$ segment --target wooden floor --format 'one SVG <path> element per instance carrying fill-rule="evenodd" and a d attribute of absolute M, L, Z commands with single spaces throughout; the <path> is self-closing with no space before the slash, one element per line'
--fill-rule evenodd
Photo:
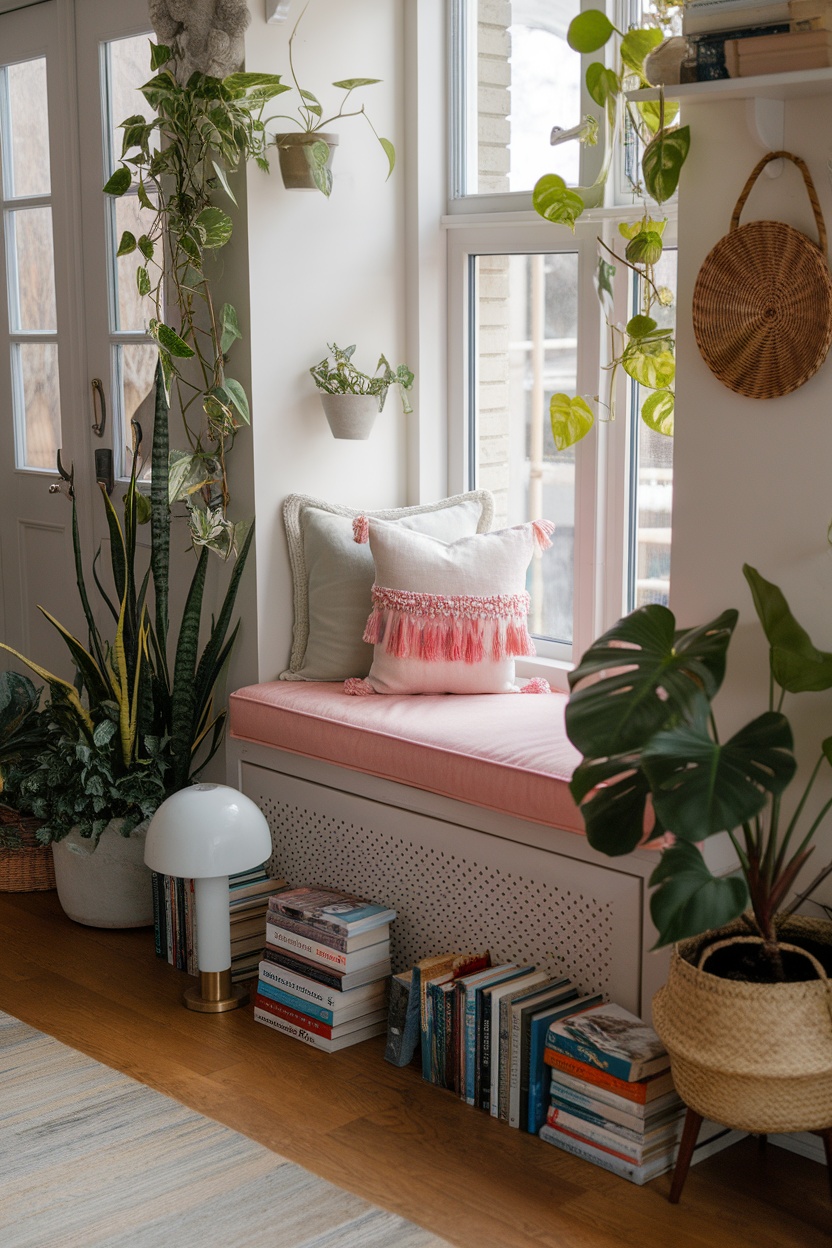
<path fill-rule="evenodd" d="M 424 1083 L 414 1067 L 399 1071 L 383 1061 L 381 1039 L 332 1055 L 321 1054 L 254 1023 L 250 1007 L 216 1018 L 185 1011 L 179 1000 L 186 977 L 155 958 L 151 931 L 107 932 L 80 927 L 64 917 L 54 893 L 0 896 L 0 1008 L 33 1026 L 240 1131 L 324 1177 L 414 1221 L 463 1248 L 607 1248 L 619 1245 L 647 1248 L 828 1248 L 832 1239 L 832 1212 L 824 1167 L 776 1147 L 761 1150 L 750 1138 L 693 1168 L 679 1207 L 668 1205 L 669 1175 L 641 1189 L 493 1120 Z"/>

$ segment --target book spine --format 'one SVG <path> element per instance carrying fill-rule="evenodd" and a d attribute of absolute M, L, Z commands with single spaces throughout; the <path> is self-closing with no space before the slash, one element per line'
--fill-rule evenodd
<path fill-rule="evenodd" d="M 328 988 L 324 985 L 288 970 L 264 957 L 260 964 L 260 978 L 280 989 L 331 1009 L 341 994 Z"/>
<path fill-rule="evenodd" d="M 644 1113 L 630 1112 L 631 1107 L 634 1112 L 645 1108 L 629 1102 L 622 1102 L 620 1107 L 611 1102 L 588 1096 L 561 1085 L 556 1090 L 553 1084 L 550 1090 L 551 1104 L 570 1112 L 589 1117 L 600 1125 L 606 1122 L 616 1122 L 623 1126 L 636 1130 L 643 1129 L 646 1119 Z"/>
<path fill-rule="evenodd" d="M 491 1020 L 492 1012 L 490 1000 L 486 996 L 483 1003 L 482 1017 L 480 1023 L 480 1047 L 479 1068 L 480 1090 L 479 1107 L 487 1113 L 491 1111 Z"/>
<path fill-rule="evenodd" d="M 530 1041 L 528 1071 L 528 1091 L 526 1116 L 523 1125 L 529 1133 L 536 1134 L 546 1120 L 547 1104 L 547 1096 L 549 1085 L 548 1069 L 543 1062 L 543 1029 L 539 1023 L 532 1021 L 530 1031 Z"/>
<path fill-rule="evenodd" d="M 320 945 L 324 945 L 333 950 L 347 953 L 349 944 L 349 935 L 345 932 L 341 933 L 333 929 L 325 927 L 318 927 L 311 923 L 292 918 L 277 909 L 270 897 L 268 908 L 270 921 L 277 923 L 282 929 Z M 389 933 L 389 925 L 384 925 L 379 929 L 381 933 L 379 939 L 385 939 Z"/>
<path fill-rule="evenodd" d="M 510 1023 L 511 1049 L 509 1088 L 508 1122 L 511 1127 L 518 1128 L 520 1123 L 521 1064 L 522 1018 L 520 1010 L 512 1011 Z"/>
<path fill-rule="evenodd" d="M 347 954 L 295 933 L 284 930 L 282 926 L 270 921 L 267 925 L 267 938 L 269 942 L 281 948 L 296 952 L 314 961 L 341 971 L 346 971 L 349 965 Z"/>
<path fill-rule="evenodd" d="M 451 1091 L 456 1091 L 455 1076 L 455 1058 L 456 1054 L 455 1041 L 455 998 L 453 992 L 445 992 L 444 996 L 443 1007 L 445 1034 L 444 1061 L 445 1075 L 445 1087 Z"/>
<path fill-rule="evenodd" d="M 276 1015 L 259 1006 L 254 1006 L 254 1020 L 263 1023 L 284 1034 L 327 1052 L 332 1052 L 332 1042 L 327 1039 Z"/>
<path fill-rule="evenodd" d="M 547 1125 L 570 1132 L 598 1146 L 609 1148 L 633 1161 L 640 1163 L 644 1161 L 645 1143 L 644 1137 L 625 1128 L 614 1129 L 601 1126 L 577 1115 L 569 1114 L 556 1107 L 550 1107 L 546 1120 Z"/>
<path fill-rule="evenodd" d="M 398 976 L 391 977 L 387 1022 L 387 1038 L 384 1057 L 389 1063 L 400 1067 L 408 1064 L 404 1057 L 405 1031 L 410 995 L 412 988 L 412 972 L 410 979 L 405 980 Z"/>
<path fill-rule="evenodd" d="M 432 1056 L 433 1083 L 445 1088 L 445 1049 L 446 1045 L 445 1018 L 445 995 L 437 984 L 434 988 L 433 999 L 433 1032 L 434 1052 Z"/>
<path fill-rule="evenodd" d="M 547 1123 L 548 1128 L 571 1139 L 590 1145 L 594 1148 L 610 1154 L 619 1160 L 636 1165 L 643 1165 L 647 1162 L 652 1161 L 659 1152 L 672 1150 L 676 1142 L 675 1134 L 669 1134 L 654 1143 L 640 1144 L 622 1139 L 591 1125 L 578 1123 L 576 1127 L 568 1126 L 560 1118 L 555 1124 Z"/>
<path fill-rule="evenodd" d="M 666 1055 L 659 1059 L 644 1061 L 632 1060 L 603 1052 L 591 1045 L 559 1032 L 553 1035 L 550 1030 L 547 1043 L 556 1052 L 584 1063 L 625 1082 L 634 1082 L 667 1068 L 669 1061 Z"/>
<path fill-rule="evenodd" d="M 305 999 L 276 987 L 271 983 L 261 978 L 258 984 L 257 990 L 261 995 L 314 1019 L 330 1026 L 335 1024 L 335 1012 L 311 1000 Z"/>
<path fill-rule="evenodd" d="M 477 1068 L 476 1033 L 476 989 L 468 988 L 464 994 L 464 1033 L 465 1055 L 465 1076 L 464 1099 L 466 1104 L 473 1106 L 476 1102 L 476 1072 Z"/>
<path fill-rule="evenodd" d="M 608 1089 L 627 1099 L 643 1104 L 647 1101 L 647 1088 L 644 1082 L 628 1082 L 614 1077 L 607 1072 L 589 1066 L 582 1062 L 555 1051 L 547 1046 L 544 1056 L 545 1062 L 555 1068 L 586 1082 Z"/>
<path fill-rule="evenodd" d="M 163 943 L 162 913 L 160 903 L 160 873 L 153 871 L 152 879 L 155 951 L 157 957 L 162 957 Z"/>
<path fill-rule="evenodd" d="M 167 962 L 175 966 L 174 956 L 175 938 L 174 926 L 175 922 L 175 905 L 173 905 L 173 878 L 166 875 L 164 879 L 165 883 L 165 897 L 167 944 L 166 952 Z"/>
<path fill-rule="evenodd" d="M 500 1001 L 499 1055 L 499 1089 L 498 1116 L 501 1121 L 508 1121 L 511 1062 L 511 1016 L 510 1003 L 506 1001 Z"/>
<path fill-rule="evenodd" d="M 318 1019 L 285 1005 L 269 996 L 258 992 L 254 998 L 255 1006 L 315 1034 L 328 1039 L 332 1039 L 332 1026 Z"/>
<path fill-rule="evenodd" d="M 307 966 L 304 962 L 299 962 L 285 950 L 272 947 L 269 940 L 269 946 L 264 955 L 268 959 L 296 973 L 317 981 L 337 991 L 342 991 L 343 975 L 323 966 Z"/>
<path fill-rule="evenodd" d="M 597 1165 L 602 1168 L 641 1186 L 672 1167 L 672 1155 L 668 1156 L 666 1165 L 648 1168 L 620 1159 L 589 1144 L 584 1144 L 548 1126 L 544 1126 L 539 1133 L 541 1139 L 560 1148 L 573 1155 Z"/>

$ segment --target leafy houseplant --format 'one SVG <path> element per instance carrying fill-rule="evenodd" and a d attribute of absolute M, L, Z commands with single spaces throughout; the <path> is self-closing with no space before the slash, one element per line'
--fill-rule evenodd
<path fill-rule="evenodd" d="M 661 24 L 619 32 L 600 9 L 585 10 L 571 21 L 567 41 L 576 52 L 589 55 L 602 49 L 616 36 L 620 39 L 618 70 L 614 70 L 601 61 L 593 61 L 586 70 L 586 88 L 593 101 L 607 113 L 608 141 L 605 163 L 593 187 L 568 187 L 560 176 L 551 173 L 538 180 L 533 193 L 533 206 L 544 219 L 572 228 L 587 207 L 600 203 L 616 143 L 625 125 L 643 147 L 640 176 L 631 177 L 633 193 L 661 205 L 674 195 L 690 144 L 689 127 L 672 126 L 679 107 L 663 100 L 631 102 L 626 93 L 629 89 L 649 85 L 644 72 L 645 59 L 664 40 L 663 29 L 678 5 L 664 4 L 656 20 Z M 599 240 L 602 249 L 595 281 L 609 334 L 608 399 L 594 398 L 607 420 L 615 417 L 615 381 L 619 367 L 643 388 L 651 391 L 642 405 L 641 416 L 650 429 L 669 436 L 673 432 L 675 356 L 673 329 L 661 325 L 659 312 L 673 304 L 673 292 L 657 280 L 656 268 L 662 256 L 666 221 L 656 219 L 646 203 L 641 222 L 620 224 L 619 231 L 626 244 L 622 258 Z M 570 447 L 589 433 L 596 416 L 584 397 L 559 393 L 551 397 L 550 412 L 556 449 Z M 613 281 L 617 264 L 623 264 L 641 278 L 641 309 L 623 327 L 613 320 Z M 575 138 L 584 143 L 596 142 L 597 122 L 588 116 L 582 124 L 567 131 L 553 132 L 552 143 Z"/>
<path fill-rule="evenodd" d="M 769 647 L 769 707 L 723 743 L 719 739 L 711 706 L 725 675 L 726 654 L 739 614 L 730 609 L 704 626 L 678 631 L 672 613 L 658 604 L 641 607 L 619 622 L 592 645 L 570 676 L 571 695 L 566 714 L 567 735 L 584 757 L 573 775 L 570 789 L 584 816 L 589 843 L 608 856 L 629 853 L 645 840 L 653 843 L 672 832 L 652 877 L 651 911 L 661 946 L 719 928 L 742 915 L 746 931 L 761 938 L 762 958 L 751 974 L 779 981 L 785 973 L 778 926 L 832 870 L 828 864 L 800 897 L 786 905 L 798 874 L 812 852 L 814 836 L 832 807 L 832 798 L 808 814 L 812 789 L 825 762 L 832 762 L 832 736 L 820 742 L 817 761 L 791 818 L 783 818 L 781 799 L 796 770 L 791 727 L 781 708 L 786 694 L 832 689 L 832 654 L 817 649 L 791 612 L 781 591 L 748 565 L 743 568 Z M 699 847 L 702 841 L 727 831 L 737 854 L 739 873 L 718 879 L 707 868 Z"/>
<path fill-rule="evenodd" d="M 298 128 L 297 132 L 275 133 L 274 142 L 277 147 L 284 184 L 289 188 L 316 188 L 328 197 L 333 189 L 331 168 L 332 150 L 338 143 L 338 136 L 327 131 L 327 127 L 345 117 L 363 116 L 381 146 L 388 163 L 388 179 L 395 166 L 396 155 L 393 143 L 378 134 L 362 104 L 359 108 L 347 109 L 353 92 L 381 81 L 375 78 L 351 78 L 333 82 L 332 86 L 344 92 L 338 111 L 325 118 L 323 106 L 315 94 L 301 86 L 294 65 L 293 46 L 299 24 L 306 10 L 304 6 L 289 38 L 289 54 L 290 74 L 296 91 L 300 99 L 296 115 L 279 115 L 271 120 L 285 120 Z"/>
<path fill-rule="evenodd" d="M 365 439 L 369 436 L 377 414 L 383 409 L 390 386 L 398 387 L 403 410 L 406 415 L 412 411 L 407 392 L 413 386 L 414 374 L 406 365 L 399 365 L 394 371 L 384 355 L 380 356 L 376 371 L 372 376 L 362 372 L 352 363 L 355 345 L 342 349 L 335 344 L 328 344 L 331 354 L 309 370 L 319 390 L 323 408 L 333 434 L 337 439 Z"/>

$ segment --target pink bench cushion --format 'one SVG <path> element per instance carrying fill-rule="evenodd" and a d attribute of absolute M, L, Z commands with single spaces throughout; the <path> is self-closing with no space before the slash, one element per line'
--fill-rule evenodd
<path fill-rule="evenodd" d="M 346 696 L 340 684 L 273 682 L 242 688 L 230 697 L 230 727 L 233 738 L 271 746 L 529 820 L 579 833 L 584 831 L 583 821 L 569 794 L 568 781 L 579 759 L 564 732 L 565 695 L 496 694 L 492 695 Z"/>

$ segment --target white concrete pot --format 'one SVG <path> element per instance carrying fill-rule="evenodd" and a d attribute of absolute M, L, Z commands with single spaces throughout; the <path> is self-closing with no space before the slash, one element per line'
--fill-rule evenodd
<path fill-rule="evenodd" d="M 90 840 L 81 837 L 75 829 L 64 839 L 52 845 L 57 890 L 60 903 L 67 916 L 78 923 L 99 928 L 127 928 L 151 926 L 154 922 L 151 871 L 144 864 L 144 848 L 149 820 L 141 824 L 125 839 L 118 830 L 121 820 L 113 820 L 105 829 L 96 848 L 92 849 Z"/>
<path fill-rule="evenodd" d="M 334 437 L 339 439 L 366 440 L 369 436 L 379 411 L 378 397 L 371 395 L 340 394 L 334 395 L 322 393 L 320 396 L 324 411 Z"/>

